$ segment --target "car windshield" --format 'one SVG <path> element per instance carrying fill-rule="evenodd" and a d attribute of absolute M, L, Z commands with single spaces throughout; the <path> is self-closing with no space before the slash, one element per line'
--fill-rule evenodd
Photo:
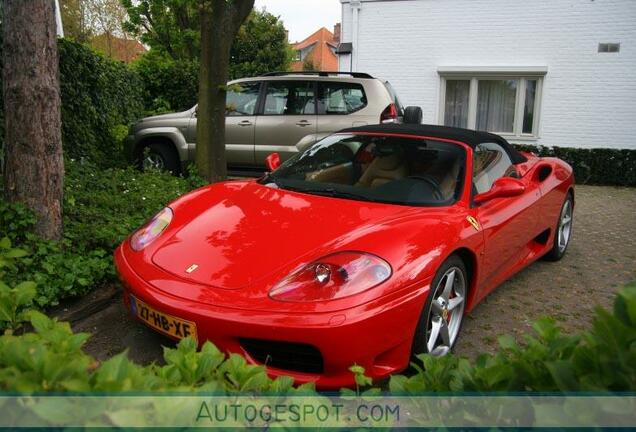
<path fill-rule="evenodd" d="M 433 206 L 448 205 L 456 201 L 462 189 L 466 152 L 461 146 L 433 140 L 388 136 L 354 135 L 336 134 L 322 140 L 283 163 L 277 170 L 260 180 L 261 184 L 307 193 L 357 200 L 419 206 Z"/>

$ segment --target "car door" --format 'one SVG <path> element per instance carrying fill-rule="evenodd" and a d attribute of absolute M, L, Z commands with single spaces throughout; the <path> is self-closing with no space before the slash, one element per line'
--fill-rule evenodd
<path fill-rule="evenodd" d="M 528 255 L 528 248 L 534 238 L 538 235 L 537 228 L 538 208 L 535 204 L 540 199 L 541 193 L 535 182 L 530 182 L 526 179 L 521 179 L 527 187 L 523 194 L 513 197 L 497 198 L 484 202 L 474 209 L 476 219 L 484 234 L 485 245 L 479 286 L 485 288 L 479 295 L 484 295 L 509 276 L 511 271 Z M 503 176 L 517 177 L 516 170 L 504 148 L 496 143 L 482 143 L 475 148 L 473 159 L 473 194 L 488 192 L 494 181 Z"/>
<path fill-rule="evenodd" d="M 308 135 L 316 134 L 317 123 L 315 101 L 316 88 L 314 82 L 305 80 L 284 81 L 274 80 L 264 83 L 262 110 L 256 121 L 255 142 L 255 148 L 254 155 L 256 164 L 263 165 L 266 157 L 273 152 L 278 152 L 282 160 L 286 160 L 298 152 L 296 145 L 299 141 Z"/>
<path fill-rule="evenodd" d="M 256 109 L 258 105 L 261 82 L 251 81 L 229 86 L 226 98 L 226 148 L 227 164 L 232 165 L 254 165 L 254 147 L 256 116 Z M 196 142 L 196 133 L 198 109 L 195 111 L 189 126 L 188 135 L 190 142 Z"/>
<path fill-rule="evenodd" d="M 254 150 L 256 123 L 256 110 L 258 106 L 261 82 L 249 81 L 229 86 L 227 93 L 226 104 L 226 151 L 228 164 L 235 165 L 255 165 Z"/>
<path fill-rule="evenodd" d="M 319 81 L 318 86 L 317 108 L 318 116 L 318 121 L 317 132 L 319 135 L 328 134 L 347 128 L 365 125 L 369 122 L 368 116 L 359 116 L 355 114 L 367 106 L 367 98 L 364 88 L 361 84 L 353 82 L 333 81 Z"/>

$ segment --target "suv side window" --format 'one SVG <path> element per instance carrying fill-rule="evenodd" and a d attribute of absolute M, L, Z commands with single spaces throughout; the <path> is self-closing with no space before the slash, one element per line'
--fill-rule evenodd
<path fill-rule="evenodd" d="M 230 86 L 226 94 L 226 116 L 251 116 L 255 114 L 260 90 L 260 82 L 246 82 Z"/>
<path fill-rule="evenodd" d="M 504 176 L 517 177 L 517 171 L 506 151 L 498 143 L 484 143 L 477 145 L 473 153 L 473 185 L 476 193 L 482 193 L 490 190 L 495 180 Z"/>
<path fill-rule="evenodd" d="M 367 105 L 367 99 L 362 84 L 343 82 L 319 82 L 318 101 L 318 114 L 325 115 L 345 115 L 358 111 Z"/>
<path fill-rule="evenodd" d="M 311 115 L 315 114 L 315 98 L 314 83 L 307 81 L 268 81 L 263 114 L 266 115 Z"/>

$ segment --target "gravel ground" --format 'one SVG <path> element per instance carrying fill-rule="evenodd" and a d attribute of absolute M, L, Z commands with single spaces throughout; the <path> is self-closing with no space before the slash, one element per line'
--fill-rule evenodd
<path fill-rule="evenodd" d="M 566 256 L 557 263 L 539 261 L 519 273 L 496 289 L 467 317 L 455 349 L 456 353 L 473 358 L 481 352 L 491 352 L 496 349 L 498 336 L 510 334 L 518 338 L 532 331 L 531 323 L 544 315 L 554 317 L 566 332 L 575 332 L 589 327 L 594 307 L 598 305 L 610 308 L 617 289 L 636 278 L 636 189 L 589 186 L 577 186 L 573 236 Z M 86 347 L 86 351 L 98 359 L 103 360 L 126 349 L 130 358 L 142 363 L 161 360 L 162 346 L 173 346 L 171 341 L 149 330 L 130 318 L 118 293 L 97 311 L 73 323 L 74 330 L 94 333 Z M 67 307 L 63 314 L 73 316 L 73 310 L 81 309 L 92 296 L 88 296 Z"/>

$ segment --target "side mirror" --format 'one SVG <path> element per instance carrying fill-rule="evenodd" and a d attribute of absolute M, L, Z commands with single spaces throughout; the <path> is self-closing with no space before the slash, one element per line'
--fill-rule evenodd
<path fill-rule="evenodd" d="M 520 180 L 510 177 L 503 177 L 496 180 L 489 191 L 478 194 L 474 198 L 474 203 L 479 204 L 496 198 L 511 197 L 521 195 L 525 190 L 525 185 Z"/>
<path fill-rule="evenodd" d="M 269 171 L 273 171 L 277 169 L 280 165 L 281 164 L 280 157 L 279 153 L 275 152 L 267 156 L 265 160 L 266 167 L 267 167 Z"/>

